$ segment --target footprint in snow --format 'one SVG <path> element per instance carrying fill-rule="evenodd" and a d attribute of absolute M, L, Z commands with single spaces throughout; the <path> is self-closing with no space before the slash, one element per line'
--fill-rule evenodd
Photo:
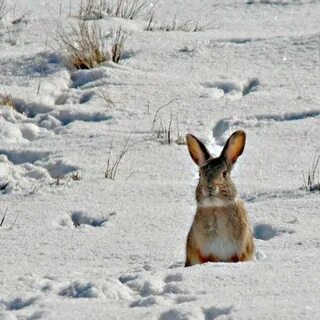
<path fill-rule="evenodd" d="M 71 227 L 80 228 L 88 226 L 95 228 L 104 227 L 111 217 L 115 216 L 116 214 L 117 213 L 113 212 L 107 215 L 101 216 L 95 216 L 88 213 L 84 211 L 75 211 L 68 215 L 64 218 L 61 219 L 59 225 L 63 226 L 67 226 Z"/>
<path fill-rule="evenodd" d="M 20 310 L 30 306 L 37 300 L 37 297 L 26 298 L 24 297 L 18 297 L 11 300 L 1 302 L 5 305 L 6 309 L 11 311 L 16 310 Z"/>
<path fill-rule="evenodd" d="M 59 295 L 65 297 L 78 299 L 76 298 L 97 298 L 98 296 L 98 291 L 97 289 L 92 283 L 88 282 L 84 282 L 74 281 L 69 285 L 63 288 L 59 291 Z"/>
<path fill-rule="evenodd" d="M 119 279 L 120 282 L 130 288 L 138 296 L 137 299 L 132 302 L 130 306 L 133 307 L 142 307 L 146 308 L 158 304 L 168 303 L 179 304 L 186 303 L 197 300 L 197 297 L 189 294 L 189 293 L 181 284 L 183 281 L 183 275 L 179 273 L 167 274 L 163 279 L 155 277 L 149 277 L 148 279 L 144 279 L 142 274 L 133 274 L 121 276 Z"/>
<path fill-rule="evenodd" d="M 290 234 L 294 233 L 294 230 L 275 227 L 269 224 L 261 223 L 263 224 L 256 224 L 253 228 L 254 232 L 253 232 L 255 240 L 256 239 L 267 241 L 284 234 Z"/>

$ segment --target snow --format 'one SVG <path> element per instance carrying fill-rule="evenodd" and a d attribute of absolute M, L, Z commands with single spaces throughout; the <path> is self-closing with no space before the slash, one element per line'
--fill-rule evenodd
<path fill-rule="evenodd" d="M 3 20 L 0 27 L 0 94 L 11 96 L 16 108 L 0 105 L 0 223 L 7 209 L 0 231 L 0 319 L 237 319 L 316 319 L 320 311 L 320 242 L 319 191 L 309 192 L 303 188 L 302 173 L 308 173 L 316 153 L 320 151 L 319 49 L 320 37 L 320 2 L 307 0 L 263 1 L 160 0 L 155 9 L 155 21 L 170 24 L 175 16 L 178 22 L 192 21 L 207 26 L 202 32 L 162 31 L 145 31 L 147 24 L 143 19 L 128 20 L 106 16 L 96 21 L 106 33 L 120 25 L 127 34 L 124 59 L 118 64 L 106 63 L 90 70 L 73 70 L 66 65 L 63 54 L 56 43 L 58 25 L 66 29 L 70 23 L 77 23 L 78 1 L 62 0 L 58 2 L 43 0 L 17 0 L 14 7 Z M 233 179 L 246 206 L 255 237 L 255 260 L 242 263 L 210 263 L 184 268 L 186 238 L 196 209 L 194 195 L 198 173 L 185 145 L 173 142 L 189 132 L 199 137 L 213 153 L 218 155 L 229 135 L 238 128 L 246 131 L 246 146 L 233 171 Z M 121 161 L 115 180 L 105 178 L 111 142 L 113 162 L 129 136 L 131 146 Z M 158 133 L 162 126 L 168 128 L 172 114 L 172 144 L 168 145 Z M 12 26 L 11 21 L 22 16 L 22 22 Z M 111 97 L 112 105 L 102 97 Z"/>

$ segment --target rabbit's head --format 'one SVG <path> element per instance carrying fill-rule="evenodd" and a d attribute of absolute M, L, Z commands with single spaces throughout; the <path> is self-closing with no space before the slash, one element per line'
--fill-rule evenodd
<path fill-rule="evenodd" d="M 196 191 L 196 197 L 198 205 L 207 206 L 222 206 L 227 203 L 234 201 L 237 194 L 236 188 L 231 179 L 230 174 L 233 166 L 237 159 L 242 153 L 244 149 L 246 138 L 245 132 L 241 130 L 238 130 L 231 135 L 227 141 L 219 157 L 215 157 L 211 155 L 203 143 L 194 136 L 190 134 L 187 134 L 186 138 L 190 156 L 199 167 L 199 182 Z"/>

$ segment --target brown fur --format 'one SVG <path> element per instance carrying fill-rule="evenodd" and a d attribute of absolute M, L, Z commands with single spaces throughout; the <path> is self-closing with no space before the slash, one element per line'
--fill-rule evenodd
<path fill-rule="evenodd" d="M 249 225 L 247 219 L 247 215 L 242 202 L 238 200 L 235 204 L 227 207 L 198 208 L 192 225 L 187 238 L 186 256 L 187 257 L 185 266 L 209 262 L 235 262 L 251 260 L 254 252 L 254 244 Z M 227 237 L 232 241 L 239 244 L 239 249 L 237 253 L 227 259 L 222 259 L 221 257 L 214 255 L 205 256 L 202 252 L 204 247 L 210 242 L 214 240 L 218 233 Z"/>
<path fill-rule="evenodd" d="M 199 142 L 195 136 L 188 135 L 187 138 L 190 155 L 200 168 L 200 174 L 199 183 L 196 190 L 196 197 L 198 205 L 195 217 L 187 238 L 186 251 L 186 259 L 185 266 L 189 266 L 209 262 L 233 262 L 246 261 L 252 259 L 254 251 L 254 243 L 246 211 L 242 201 L 236 198 L 236 189 L 230 178 L 230 174 L 233 164 L 242 153 L 244 148 L 245 140 L 245 135 L 243 131 L 237 131 L 230 137 L 225 146 L 220 157 L 216 158 L 212 158 L 202 143 L 197 146 Z"/>

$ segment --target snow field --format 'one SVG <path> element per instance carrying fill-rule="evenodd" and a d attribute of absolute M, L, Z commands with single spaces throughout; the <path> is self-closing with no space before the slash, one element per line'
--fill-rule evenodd
<path fill-rule="evenodd" d="M 107 63 L 90 70 L 73 70 L 65 65 L 63 56 L 55 44 L 57 24 L 67 25 L 78 21 L 74 14 L 69 17 L 69 1 L 61 1 L 61 5 L 46 0 L 17 1 L 16 15 L 28 12 L 15 43 L 11 41 L 5 27 L 10 26 L 11 12 L 0 28 L 1 93 L 11 95 L 16 109 L 0 106 L 0 220 L 8 207 L 0 233 L 0 319 L 155 319 L 163 320 L 186 319 L 314 319 L 319 312 L 319 193 L 303 190 L 302 173 L 310 168 L 314 154 L 320 150 L 319 61 L 319 3 L 307 1 L 233 2 L 191 1 L 160 1 L 156 12 L 158 20 L 170 22 L 175 13 L 178 19 L 210 23 L 203 32 L 148 32 L 144 21 L 106 17 L 98 21 L 104 30 L 121 25 L 128 34 L 124 58 L 119 65 Z M 172 141 L 189 132 L 201 138 L 212 151 L 218 153 L 229 135 L 238 128 L 247 132 L 247 145 L 233 172 L 233 178 L 246 205 L 254 233 L 256 247 L 255 260 L 245 263 L 228 264 L 218 263 L 184 268 L 186 236 L 195 212 L 194 192 L 198 173 L 184 144 L 166 144 L 156 136 L 162 125 L 168 127 L 172 113 Z M 112 141 L 112 160 L 118 155 L 129 135 L 133 146 L 125 156 L 114 181 L 104 177 Z M 110 106 L 101 95 L 109 95 L 114 104 Z M 71 13 L 77 12 L 78 3 L 72 2 Z"/>

